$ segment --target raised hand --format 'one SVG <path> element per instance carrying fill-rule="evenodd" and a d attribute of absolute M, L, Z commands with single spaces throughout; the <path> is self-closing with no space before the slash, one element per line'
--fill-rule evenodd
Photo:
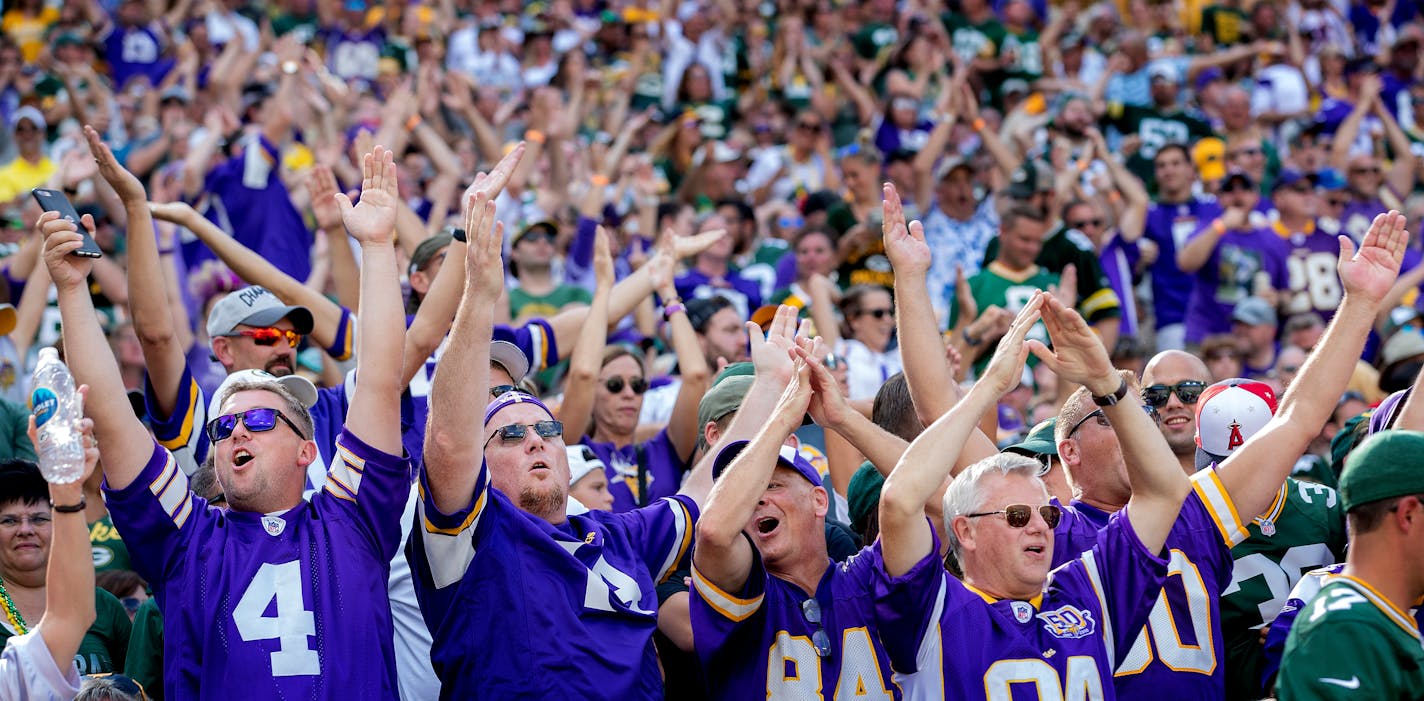
<path fill-rule="evenodd" d="M 201 216 L 188 203 L 178 201 L 164 203 L 150 202 L 148 206 L 151 216 L 158 220 L 186 226 L 189 222 L 193 221 L 192 217 Z"/>
<path fill-rule="evenodd" d="M 319 228 L 325 230 L 343 225 L 341 205 L 335 196 L 340 192 L 331 168 L 323 164 L 317 164 L 312 168 L 306 184 L 308 190 L 314 217 Z"/>
<path fill-rule="evenodd" d="M 1112 366 L 1109 355 L 1100 338 L 1078 313 L 1050 295 L 1039 293 L 1035 297 L 1041 300 L 1040 311 L 1043 322 L 1054 345 L 1051 350 L 1040 341 L 1032 339 L 1025 342 L 1030 351 L 1062 379 L 1089 387 L 1097 396 L 1105 395 L 1116 389 L 1120 380 Z M 1105 386 L 1110 381 L 1113 387 Z"/>
<path fill-rule="evenodd" d="M 820 338 L 813 339 L 805 338 L 798 339 L 797 346 L 794 351 L 799 359 L 810 368 L 809 377 L 813 393 L 808 406 L 807 412 L 818 425 L 832 428 L 844 425 L 853 410 L 849 406 L 836 378 L 822 363 L 826 350 Z"/>
<path fill-rule="evenodd" d="M 673 230 L 667 229 L 659 239 L 654 253 L 647 261 L 650 281 L 655 291 L 661 292 L 673 286 L 674 280 L 674 271 L 678 258 L 675 252 L 678 237 Z"/>
<path fill-rule="evenodd" d="M 790 353 L 795 346 L 795 338 L 797 334 L 797 310 L 793 307 L 783 305 L 779 306 L 767 331 L 763 333 L 760 327 L 749 321 L 746 325 L 750 341 L 751 358 L 757 376 L 766 376 L 775 378 L 783 382 L 789 381 L 793 371 Z"/>
<path fill-rule="evenodd" d="M 615 278 L 613 258 L 611 253 L 608 232 L 600 225 L 596 230 L 593 263 L 596 285 L 599 290 L 606 291 L 614 285 Z"/>
<path fill-rule="evenodd" d="M 888 182 L 883 185 L 883 233 L 884 247 L 896 274 L 921 275 L 927 273 L 931 260 L 931 253 L 924 236 L 923 228 L 918 220 L 907 224 L 902 203 L 894 185 Z"/>
<path fill-rule="evenodd" d="M 87 286 L 87 278 L 92 267 L 92 258 L 70 255 L 84 244 L 83 237 L 74 223 L 61 218 L 58 212 L 43 212 L 36 225 L 44 239 L 43 256 L 47 268 L 56 287 L 67 290 Z M 91 214 L 83 214 L 80 221 L 92 237 L 96 231 Z"/>
<path fill-rule="evenodd" d="M 488 200 L 494 201 L 506 186 L 512 174 L 522 158 L 526 148 L 525 142 L 521 141 L 499 161 L 491 171 L 478 173 L 462 195 L 462 202 L 467 209 L 471 206 L 476 193 L 485 193 Z"/>
<path fill-rule="evenodd" d="M 799 425 L 807 411 L 813 396 L 810 367 L 803 358 L 799 358 L 790 364 L 790 380 L 773 410 L 771 419 L 783 421 L 788 425 Z"/>
<path fill-rule="evenodd" d="M 1065 265 L 1061 273 L 1059 282 L 1055 285 L 1050 285 L 1049 293 L 1060 301 L 1064 307 L 1071 309 L 1076 306 L 1077 298 L 1077 279 L 1076 266 L 1070 263 Z"/>
<path fill-rule="evenodd" d="M 955 300 L 958 307 L 959 318 L 971 322 L 979 317 L 977 305 L 977 301 L 974 297 L 972 289 L 969 283 L 969 276 L 965 274 L 962 266 L 956 264 Z"/>
<path fill-rule="evenodd" d="M 91 153 L 98 165 L 99 172 L 111 186 L 126 205 L 147 202 L 147 195 L 143 186 L 139 179 L 119 164 L 108 145 L 103 142 L 98 133 L 92 126 L 86 125 L 83 130 Z"/>
<path fill-rule="evenodd" d="M 1363 238 L 1358 251 L 1348 236 L 1339 236 L 1340 250 L 1337 270 L 1347 295 L 1361 297 L 1373 303 L 1379 303 L 1389 291 L 1399 274 L 1405 248 L 1409 240 L 1409 232 L 1405 229 L 1406 218 L 1396 210 L 1377 215 Z"/>
<path fill-rule="evenodd" d="M 504 267 L 502 257 L 504 224 L 496 221 L 496 206 L 486 193 L 479 192 L 466 216 L 467 247 L 465 264 L 467 277 L 466 285 L 475 291 L 483 301 L 493 304 L 504 289 Z"/>
<path fill-rule="evenodd" d="M 1017 386 L 1022 376 L 1024 366 L 1029 350 L 1026 340 L 1027 333 L 1040 318 L 1042 308 L 1048 296 L 1041 292 L 1036 292 L 1010 324 L 1008 332 L 1001 338 L 989 363 L 978 381 L 997 397 L 1001 397 Z"/>
<path fill-rule="evenodd" d="M 366 154 L 362 160 L 363 181 L 358 204 L 354 206 L 344 193 L 336 193 L 344 224 L 351 236 L 363 244 L 389 244 L 393 241 L 399 200 L 393 153 L 377 145 L 372 152 Z"/>

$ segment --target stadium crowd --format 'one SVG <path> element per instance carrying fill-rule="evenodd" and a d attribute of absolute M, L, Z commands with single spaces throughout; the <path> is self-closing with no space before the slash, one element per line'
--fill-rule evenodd
<path fill-rule="evenodd" d="M 857 699 L 1424 699 L 1424 395 L 1424 243 L 1424 7 L 1412 0 L 542 0 L 14 0 L 0 19 L 0 699 Z M 85 397 L 83 483 L 48 484 L 40 472 L 29 380 L 39 349 L 57 347 Z"/>

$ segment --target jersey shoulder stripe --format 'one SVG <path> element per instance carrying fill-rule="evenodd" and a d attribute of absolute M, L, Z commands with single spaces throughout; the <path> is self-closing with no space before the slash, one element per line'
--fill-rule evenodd
<path fill-rule="evenodd" d="M 709 607 L 728 620 L 735 622 L 742 622 L 760 609 L 765 597 L 763 593 L 751 598 L 740 598 L 724 591 L 702 575 L 694 564 L 691 571 L 694 588 Z"/>
<path fill-rule="evenodd" d="M 680 499 L 666 499 L 661 501 L 666 504 L 672 511 L 674 531 L 676 535 L 674 539 L 675 547 L 670 548 L 666 557 L 655 574 L 654 581 L 660 584 L 666 581 L 684 558 L 691 546 L 694 520 L 686 505 Z"/>
<path fill-rule="evenodd" d="M 158 476 L 150 483 L 149 490 L 158 500 L 163 509 L 174 523 L 177 528 L 181 529 L 191 511 L 191 496 L 187 476 L 177 467 L 177 463 L 172 454 L 165 451 L 165 463 Z"/>
<path fill-rule="evenodd" d="M 1191 479 L 1193 487 L 1216 525 L 1224 543 L 1230 548 L 1247 539 L 1246 529 L 1231 498 L 1213 468 L 1196 472 Z"/>
<path fill-rule="evenodd" d="M 1395 605 L 1366 582 L 1355 577 L 1341 573 L 1327 576 L 1325 584 L 1338 583 L 1351 588 L 1355 590 L 1409 636 L 1417 640 L 1421 640 L 1421 634 L 1414 620 L 1404 612 L 1399 610 Z"/>

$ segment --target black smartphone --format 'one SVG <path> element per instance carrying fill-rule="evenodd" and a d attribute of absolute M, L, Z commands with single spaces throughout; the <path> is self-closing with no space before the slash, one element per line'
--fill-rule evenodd
<path fill-rule="evenodd" d="M 71 254 L 91 258 L 99 258 L 103 255 L 102 251 L 87 231 L 80 220 L 80 216 L 63 191 L 44 188 L 33 188 L 32 193 L 35 200 L 44 211 L 58 212 L 63 219 L 73 222 L 83 238 L 83 245 Z"/>

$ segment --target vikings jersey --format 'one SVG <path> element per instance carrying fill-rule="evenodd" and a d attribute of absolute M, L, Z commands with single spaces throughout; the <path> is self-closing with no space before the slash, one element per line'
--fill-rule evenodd
<path fill-rule="evenodd" d="M 1290 248 L 1273 231 L 1266 229 L 1229 230 L 1221 235 L 1207 261 L 1195 274 L 1195 282 L 1186 310 L 1186 338 L 1189 343 L 1200 344 L 1207 335 L 1231 332 L 1231 318 L 1235 305 L 1254 294 L 1259 277 L 1265 276 L 1272 290 L 1288 289 L 1287 261 Z M 1205 226 L 1193 237 L 1209 235 Z"/>
<path fill-rule="evenodd" d="M 1128 651 L 1126 644 L 1142 629 L 1168 573 L 1168 561 L 1146 550 L 1126 517 L 1114 517 L 1100 532 L 1096 546 L 1049 574 L 1043 593 L 1029 601 L 998 599 L 955 578 L 940 567 L 921 562 L 900 578 L 882 577 L 877 587 L 877 624 L 898 684 L 907 699 L 1038 699 L 1042 700 L 1139 698 L 1114 691 L 1113 672 Z"/>
<path fill-rule="evenodd" d="M 665 427 L 654 437 L 641 443 L 620 448 L 609 442 L 594 442 L 590 436 L 585 436 L 583 444 L 593 451 L 606 467 L 609 491 L 613 497 L 612 511 L 625 511 L 663 497 L 672 496 L 680 488 L 687 465 L 679 456 Z M 646 497 L 639 493 L 645 483 L 648 493 Z M 643 474 L 640 480 L 640 469 Z"/>
<path fill-rule="evenodd" d="M 1273 621 L 1303 573 L 1343 559 L 1346 541 L 1344 514 L 1337 493 L 1325 485 L 1288 479 L 1269 509 L 1247 526 L 1248 538 L 1230 551 L 1234 560 L 1232 580 L 1220 597 L 1221 623 L 1227 651 L 1224 657 L 1228 698 L 1258 698 L 1268 691 L 1259 685 L 1265 660 L 1259 630 Z"/>
<path fill-rule="evenodd" d="M 875 625 L 874 583 L 884 569 L 879 541 L 840 564 L 830 563 L 812 596 L 796 585 L 770 575 L 754 547 L 752 568 L 744 587 L 736 593 L 723 591 L 694 568 L 690 605 L 695 653 L 711 698 L 732 700 L 759 698 L 888 699 L 899 697 L 899 690 L 889 678 L 890 666 Z M 915 569 L 943 570 L 935 548 Z"/>
<path fill-rule="evenodd" d="M 1166 541 L 1166 557 L 1170 563 L 1167 579 L 1152 601 L 1147 625 L 1118 640 L 1124 654 L 1114 673 L 1117 695 L 1126 699 L 1150 698 L 1165 689 L 1173 689 L 1174 698 L 1221 698 L 1225 675 L 1219 662 L 1224 650 L 1217 597 L 1230 581 L 1232 566 L 1229 548 L 1245 539 L 1247 533 L 1237 516 L 1235 507 L 1214 471 L 1203 470 L 1192 476 L 1193 491 L 1188 495 Z M 1060 523 L 1058 533 L 1067 528 L 1080 537 L 1070 540 L 1065 549 L 1055 532 L 1054 566 L 1071 560 L 1094 544 L 1081 541 L 1082 530 Z M 1074 511 L 1065 511 L 1063 520 L 1103 518 L 1104 512 L 1076 503 Z M 1104 530 L 1094 534 L 1100 544 Z"/>
<path fill-rule="evenodd" d="M 1148 212 L 1145 224 L 1144 236 L 1155 243 L 1159 250 L 1156 260 L 1149 267 L 1151 275 L 1154 316 L 1158 328 L 1184 321 L 1186 307 L 1195 282 L 1194 276 L 1181 271 L 1176 264 L 1176 254 L 1203 222 L 1210 222 L 1220 215 L 1222 209 L 1215 199 L 1209 196 L 1194 196 L 1185 203 L 1154 203 Z"/>
<path fill-rule="evenodd" d="M 153 586 L 164 617 L 164 688 L 170 698 L 237 699 L 264 698 L 333 698 L 390 699 L 396 695 L 391 615 L 386 593 L 389 563 L 399 547 L 401 507 L 408 493 L 409 461 L 373 449 L 351 433 L 343 432 L 323 490 L 289 510 L 270 515 L 217 509 L 190 492 L 188 480 L 171 454 L 158 445 L 139 476 L 123 489 L 104 488 L 109 511 L 130 545 L 134 569 Z"/>
<path fill-rule="evenodd" d="M 652 640 L 657 614 L 656 587 L 688 554 L 698 510 L 695 501 L 680 495 L 623 513 L 588 511 L 556 526 L 525 512 L 489 484 L 489 469 L 482 461 L 470 504 L 452 515 L 437 509 L 422 470 L 418 526 L 408 550 L 422 612 L 433 635 L 431 658 L 442 685 L 441 699 L 508 698 L 535 699 L 604 698 L 626 701 L 663 698 L 662 680 Z"/>
<path fill-rule="evenodd" d="M 1277 221 L 1274 226 L 1278 235 L 1289 244 L 1290 252 L 1287 260 L 1288 286 L 1284 296 L 1283 314 L 1290 315 L 1314 311 L 1328 323 L 1342 301 L 1343 289 L 1337 270 L 1339 243 L 1335 236 L 1318 229 L 1312 221 L 1305 232 L 1290 232 Z"/>

